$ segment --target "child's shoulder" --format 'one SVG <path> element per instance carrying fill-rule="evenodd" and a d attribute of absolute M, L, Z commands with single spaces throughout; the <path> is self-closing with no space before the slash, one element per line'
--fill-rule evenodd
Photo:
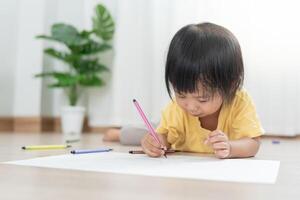
<path fill-rule="evenodd" d="M 235 97 L 233 101 L 235 101 L 237 103 L 247 102 L 247 103 L 252 101 L 252 99 L 248 92 L 245 88 L 241 88 L 241 89 L 237 91 Z"/>
<path fill-rule="evenodd" d="M 235 96 L 231 104 L 231 109 L 236 110 L 242 109 L 249 106 L 249 105 L 254 106 L 253 100 L 248 92 L 245 88 L 243 88 L 237 91 Z"/>

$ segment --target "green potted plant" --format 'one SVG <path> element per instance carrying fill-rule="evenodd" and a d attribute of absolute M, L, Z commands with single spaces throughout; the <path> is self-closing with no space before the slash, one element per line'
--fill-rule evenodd
<path fill-rule="evenodd" d="M 75 141 L 80 139 L 85 111 L 85 108 L 77 105 L 78 100 L 82 92 L 82 88 L 91 87 L 103 86 L 104 82 L 101 77 L 101 73 L 108 71 L 108 68 L 99 61 L 99 54 L 112 48 L 109 43 L 113 37 L 115 28 L 114 21 L 110 13 L 103 5 L 100 4 L 95 7 L 95 15 L 93 18 L 93 25 L 92 30 L 86 30 L 78 31 L 74 26 L 66 24 L 58 23 L 51 26 L 51 35 L 38 35 L 37 38 L 52 41 L 60 44 L 64 46 L 66 50 L 58 50 L 54 48 L 46 48 L 44 51 L 46 54 L 67 64 L 68 68 L 67 70 L 54 71 L 49 71 L 34 75 L 35 77 L 50 78 L 54 81 L 48 85 L 51 88 L 60 88 L 64 89 L 68 97 L 69 102 L 69 106 L 63 106 L 61 112 L 62 130 L 66 141 Z"/>

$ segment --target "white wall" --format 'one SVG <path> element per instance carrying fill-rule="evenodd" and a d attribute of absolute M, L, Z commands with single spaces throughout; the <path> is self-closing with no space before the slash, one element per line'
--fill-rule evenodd
<path fill-rule="evenodd" d="M 0 70 L 0 85 L 1 89 L 0 108 L 0 116 L 40 116 L 41 91 L 41 81 L 33 79 L 33 75 L 41 71 L 42 69 L 42 44 L 33 39 L 38 32 L 43 32 L 44 24 L 44 0 L 29 0 L 25 1 L 19 0 L 15 0 L 11 1 L 0 1 L 0 19 L 1 25 L 0 40 L 1 44 L 0 53 L 1 57 Z"/>
<path fill-rule="evenodd" d="M 18 16 L 18 0 L 11 0 L 9 1 L 0 1 L 0 28 L 1 26 L 0 37 L 0 88 L 1 93 L 0 96 L 0 116 L 11 116 L 13 113 L 13 104 L 12 104 L 14 97 L 14 76 L 16 61 L 17 32 Z"/>
<path fill-rule="evenodd" d="M 18 23 L 16 59 L 16 66 L 14 74 L 15 75 L 14 92 L 14 99 L 13 103 L 14 107 L 14 116 L 39 116 L 41 111 L 41 80 L 33 78 L 35 74 L 39 73 L 42 69 L 42 55 L 43 45 L 34 38 L 38 32 L 43 32 L 44 28 L 44 23 L 45 1 L 37 0 L 28 0 L 26 1 L 19 1 L 18 10 Z M 33 13 L 33 7 L 35 11 Z"/>

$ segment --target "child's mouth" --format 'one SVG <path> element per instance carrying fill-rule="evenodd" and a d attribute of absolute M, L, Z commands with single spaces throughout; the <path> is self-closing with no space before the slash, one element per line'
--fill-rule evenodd
<path fill-rule="evenodd" d="M 193 116 L 196 117 L 200 117 L 204 114 L 203 113 L 199 113 L 195 114 L 196 113 L 189 113 Z"/>

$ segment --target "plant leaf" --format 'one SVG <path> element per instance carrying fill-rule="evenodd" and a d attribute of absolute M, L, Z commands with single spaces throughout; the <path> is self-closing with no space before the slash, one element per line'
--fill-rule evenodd
<path fill-rule="evenodd" d="M 83 86 L 92 86 L 90 87 L 96 86 L 100 86 L 104 85 L 104 81 L 100 78 L 94 74 L 92 75 L 83 75 L 79 76 L 79 84 Z"/>
<path fill-rule="evenodd" d="M 40 78 L 49 76 L 53 76 L 53 72 L 46 72 L 44 73 L 40 73 L 35 75 L 34 77 L 36 78 Z"/>
<path fill-rule="evenodd" d="M 58 24 L 53 24 L 51 28 L 51 34 L 50 36 L 44 35 L 40 35 L 36 36 L 36 38 L 50 40 L 63 43 L 67 46 L 69 47 L 72 46 L 80 45 L 84 44 L 88 42 L 87 38 L 82 36 L 77 30 L 76 28 L 71 25 L 60 23 L 56 23 Z"/>
<path fill-rule="evenodd" d="M 51 36 L 43 35 L 39 35 L 35 37 L 38 39 L 42 39 L 54 41 L 61 42 L 59 41 L 55 38 Z"/>
<path fill-rule="evenodd" d="M 53 37 L 59 41 L 63 42 L 64 43 L 69 46 L 72 45 L 77 45 L 81 43 L 81 38 L 76 28 L 70 25 L 62 24 L 54 24 L 52 27 L 51 31 L 52 37 Z"/>
<path fill-rule="evenodd" d="M 115 27 L 115 25 L 112 17 L 108 10 L 102 5 L 100 4 L 96 6 L 95 10 L 96 14 L 94 18 L 93 19 L 93 25 L 94 31 L 97 36 L 101 38 L 105 41 L 112 39 L 114 33 Z"/>
<path fill-rule="evenodd" d="M 84 30 L 79 33 L 81 37 L 85 38 L 89 38 L 89 36 L 93 33 L 94 33 L 93 29 L 92 31 L 88 31 Z"/>
<path fill-rule="evenodd" d="M 98 73 L 104 71 L 109 71 L 107 67 L 102 64 L 101 65 L 98 61 L 98 59 L 92 59 L 94 60 L 88 59 L 90 60 L 85 59 L 81 59 L 74 63 L 74 67 L 78 73 L 83 74 L 89 74 Z"/>
<path fill-rule="evenodd" d="M 67 53 L 59 51 L 53 48 L 48 48 L 43 51 L 46 53 L 46 54 L 56 58 L 65 62 L 70 63 L 70 62 L 72 59 L 71 60 L 71 55 Z"/>
<path fill-rule="evenodd" d="M 92 40 L 91 41 L 83 45 L 79 46 L 72 47 L 73 52 L 78 54 L 89 55 L 94 54 L 100 52 L 107 51 L 105 50 L 111 49 L 111 45 L 105 43 L 101 44 Z"/>
<path fill-rule="evenodd" d="M 34 76 L 37 77 L 52 77 L 56 82 L 47 86 L 51 87 L 69 87 L 77 83 L 78 80 L 77 77 L 69 73 L 65 72 L 44 72 L 46 73 L 41 73 Z"/>

